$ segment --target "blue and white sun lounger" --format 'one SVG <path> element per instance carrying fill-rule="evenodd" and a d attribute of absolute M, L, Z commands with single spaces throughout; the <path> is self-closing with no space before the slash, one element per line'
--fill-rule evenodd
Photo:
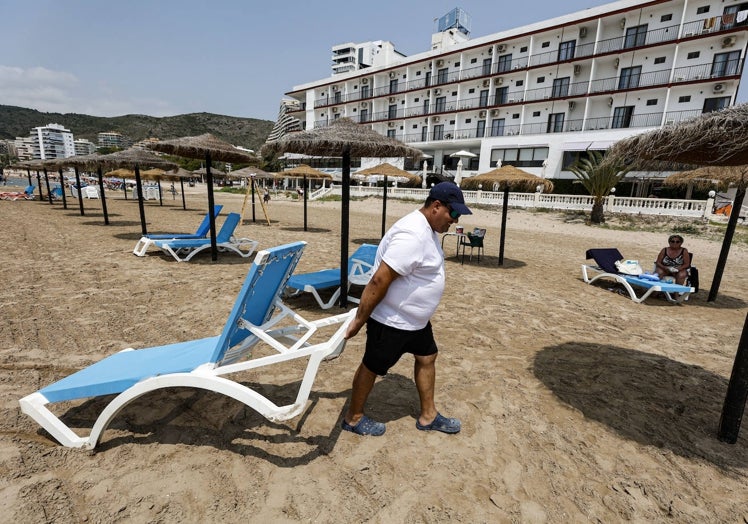
<path fill-rule="evenodd" d="M 695 288 L 662 281 L 658 281 L 619 273 L 615 265 L 615 261 L 625 259 L 617 248 L 604 248 L 602 249 L 591 249 L 586 251 L 586 259 L 595 259 L 596 265 L 582 264 L 582 274 L 584 282 L 591 284 L 601 278 L 607 278 L 612 279 L 621 284 L 627 291 L 633 302 L 640 303 L 647 299 L 653 292 L 661 292 L 669 303 L 681 303 L 688 299 L 691 293 L 695 292 Z M 645 290 L 641 296 L 637 296 L 634 287 Z M 592 272 L 597 273 L 591 277 Z"/>
<path fill-rule="evenodd" d="M 310 292 L 322 309 L 328 309 L 333 306 L 340 295 L 341 280 L 339 268 L 321 270 L 314 272 L 292 275 L 288 282 L 286 296 L 291 297 L 297 296 L 304 292 Z M 349 257 L 348 270 L 348 288 L 351 284 L 366 285 L 372 277 L 377 245 L 363 244 Z M 330 298 L 326 303 L 321 297 L 318 291 L 337 288 Z M 351 302 L 359 303 L 359 299 L 352 297 L 347 297 Z"/>
<path fill-rule="evenodd" d="M 210 228 L 210 216 L 207 212 L 194 234 L 184 233 L 151 234 L 142 236 L 133 250 L 133 254 L 144 257 L 149 247 L 153 245 L 155 240 L 184 239 L 196 239 L 207 238 Z M 218 217 L 224 205 L 214 205 L 214 217 Z"/>
<path fill-rule="evenodd" d="M 261 251 L 257 254 L 221 334 L 217 336 L 144 349 L 126 349 L 19 400 L 23 412 L 30 416 L 64 446 L 93 449 L 110 422 L 127 404 L 149 392 L 167 387 L 192 387 L 222 393 L 245 404 L 270 420 L 279 421 L 298 416 L 305 407 L 320 363 L 339 354 L 345 345 L 344 334 L 355 313 L 355 309 L 343 314 L 309 322 L 293 312 L 281 302 L 281 294 L 303 251 L 306 242 L 297 242 Z M 266 369 L 259 378 L 270 379 L 271 373 L 267 366 L 305 357 L 308 362 L 293 404 L 279 406 L 250 387 L 225 377 L 230 374 L 260 368 Z M 47 404 L 109 395 L 116 395 L 102 411 L 87 437 L 80 437 L 47 408 Z M 312 337 L 319 338 L 320 328 L 341 324 L 333 334 L 316 343 L 312 343 Z M 284 378 L 289 369 L 284 366 Z"/>
<path fill-rule="evenodd" d="M 245 258 L 253 254 L 258 245 L 257 241 L 246 238 L 234 238 L 234 232 L 241 219 L 241 215 L 230 212 L 216 236 L 216 244 L 219 252 L 231 251 Z M 188 261 L 202 251 L 211 248 L 211 241 L 208 237 L 198 239 L 177 239 L 155 240 L 154 245 L 180 262 Z"/>

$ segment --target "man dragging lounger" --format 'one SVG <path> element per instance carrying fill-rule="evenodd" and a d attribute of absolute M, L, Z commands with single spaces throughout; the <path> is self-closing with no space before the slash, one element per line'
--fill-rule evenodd
<path fill-rule="evenodd" d="M 444 257 L 438 235 L 447 232 L 451 224 L 456 223 L 462 214 L 472 214 L 465 204 L 461 189 L 451 182 L 442 182 L 432 188 L 423 206 L 397 221 L 389 230 L 381 241 L 376 254 L 374 275 L 363 291 L 357 313 L 346 333 L 346 339 L 355 336 L 366 322 L 367 338 L 363 359 L 354 376 L 350 403 L 341 428 L 362 435 L 382 435 L 385 431 L 385 424 L 371 419 L 363 414 L 364 406 L 378 374 L 384 376 L 405 352 L 415 356 L 414 378 L 420 399 L 421 412 L 416 422 L 417 429 L 457 433 L 461 428 L 460 420 L 445 417 L 438 413 L 434 403 L 435 365 L 438 350 L 433 335 L 430 320 L 441 299 L 445 283 Z"/>

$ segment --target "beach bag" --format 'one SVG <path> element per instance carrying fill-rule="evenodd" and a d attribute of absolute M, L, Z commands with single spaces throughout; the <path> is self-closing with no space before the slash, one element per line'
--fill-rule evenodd
<path fill-rule="evenodd" d="M 699 273 L 697 267 L 691 267 L 689 270 L 688 284 L 695 289 L 695 292 L 698 292 L 699 288 Z"/>
<path fill-rule="evenodd" d="M 619 273 L 627 275 L 638 276 L 645 272 L 644 271 L 637 260 L 622 260 L 614 262 Z"/>

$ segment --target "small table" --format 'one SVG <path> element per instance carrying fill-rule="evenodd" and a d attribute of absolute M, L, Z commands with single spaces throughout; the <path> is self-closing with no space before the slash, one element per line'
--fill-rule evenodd
<path fill-rule="evenodd" d="M 463 238 L 467 238 L 468 235 L 464 233 L 451 232 L 447 232 L 442 235 L 442 239 L 441 244 L 443 250 L 444 246 L 444 241 L 447 236 L 456 236 L 456 256 L 459 256 L 459 247 L 461 242 Z"/>

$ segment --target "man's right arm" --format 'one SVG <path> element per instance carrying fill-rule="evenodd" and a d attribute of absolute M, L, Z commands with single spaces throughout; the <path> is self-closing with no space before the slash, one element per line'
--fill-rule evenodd
<path fill-rule="evenodd" d="M 349 326 L 345 336 L 346 340 L 356 335 L 366 322 L 374 308 L 378 305 L 385 296 L 392 282 L 399 276 L 398 273 L 383 261 L 382 261 L 369 282 L 364 288 L 357 312 L 356 316 Z"/>

